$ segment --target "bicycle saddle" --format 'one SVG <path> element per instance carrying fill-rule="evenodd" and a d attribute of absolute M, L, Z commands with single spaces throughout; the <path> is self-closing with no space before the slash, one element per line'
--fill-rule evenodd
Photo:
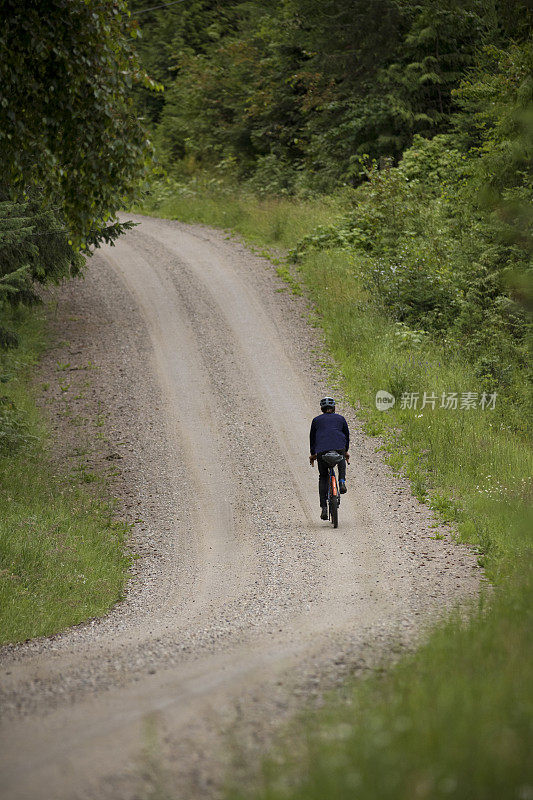
<path fill-rule="evenodd" d="M 336 451 L 327 451 L 321 456 L 328 466 L 332 467 L 339 463 L 343 460 L 344 456 Z"/>

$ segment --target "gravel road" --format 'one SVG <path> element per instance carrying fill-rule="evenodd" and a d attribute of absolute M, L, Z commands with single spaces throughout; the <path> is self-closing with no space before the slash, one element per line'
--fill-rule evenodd
<path fill-rule="evenodd" d="M 86 280 L 59 290 L 56 327 L 64 337 L 48 359 L 69 358 L 75 387 L 91 365 L 89 401 L 72 395 L 71 404 L 100 415 L 104 433 L 88 459 L 114 468 L 111 483 L 123 515 L 135 523 L 131 546 L 139 555 L 126 599 L 108 615 L 53 637 L 4 648 L 1 654 L 3 718 L 0 733 L 1 796 L 4 800 L 154 797 L 204 798 L 218 795 L 225 770 L 245 751 L 259 753 L 276 727 L 294 708 L 351 672 L 361 671 L 415 643 L 425 625 L 444 609 L 477 593 L 481 576 L 474 553 L 453 543 L 447 531 L 438 539 L 430 512 L 413 498 L 405 482 L 393 476 L 376 451 L 376 441 L 362 434 L 352 409 L 340 403 L 353 431 L 352 457 L 338 531 L 318 519 L 317 472 L 308 465 L 308 428 L 321 396 L 336 390 L 318 366 L 324 353 L 320 334 L 308 321 L 308 302 L 289 294 L 269 263 L 217 230 L 134 216 L 140 226 L 90 260 Z M 58 420 L 58 437 L 71 441 Z M 227 745 L 238 739 L 238 756 Z"/>

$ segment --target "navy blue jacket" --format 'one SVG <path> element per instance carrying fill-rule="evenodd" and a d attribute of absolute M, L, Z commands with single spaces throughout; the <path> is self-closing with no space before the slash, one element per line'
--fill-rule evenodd
<path fill-rule="evenodd" d="M 311 455 L 322 453 L 331 450 L 349 450 L 349 431 L 347 423 L 344 417 L 339 414 L 332 412 L 320 414 L 312 420 L 310 432 L 310 449 Z"/>

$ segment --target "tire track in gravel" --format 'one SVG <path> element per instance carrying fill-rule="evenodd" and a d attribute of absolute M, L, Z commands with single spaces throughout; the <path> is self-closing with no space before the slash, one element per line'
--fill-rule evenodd
<path fill-rule="evenodd" d="M 318 520 L 316 471 L 306 466 L 308 426 L 320 395 L 332 390 L 316 367 L 317 336 L 302 317 L 305 305 L 278 293 L 280 285 L 269 264 L 214 230 L 140 217 L 141 226 L 93 259 L 91 276 L 70 302 L 90 309 L 100 328 L 88 326 L 82 346 L 91 354 L 96 334 L 104 340 L 96 355 L 102 364 L 101 392 L 108 388 L 113 436 L 133 442 L 116 489 L 128 497 L 129 513 L 148 517 L 134 543 L 144 555 L 126 601 L 96 625 L 81 626 L 60 636 L 5 649 L 2 655 L 2 687 L 5 716 L 0 732 L 3 796 L 15 799 L 41 797 L 43 785 L 53 798 L 138 798 L 138 760 L 146 719 L 156 716 L 164 739 L 165 770 L 171 763 L 181 797 L 198 797 L 216 793 L 224 758 L 216 755 L 218 731 L 239 713 L 262 742 L 272 720 L 281 719 L 324 671 L 341 675 L 348 662 L 362 667 L 398 643 L 412 643 L 425 623 L 441 609 L 477 591 L 479 578 L 474 555 L 447 540 L 435 540 L 429 512 L 411 497 L 404 482 L 392 478 L 346 408 L 354 436 L 349 494 L 343 499 L 338 532 Z"/>
<path fill-rule="evenodd" d="M 268 481 L 272 496 L 269 503 L 263 505 L 263 511 L 270 512 L 269 526 L 274 523 L 272 512 L 292 512 L 286 522 L 289 542 L 291 521 L 296 513 L 309 530 L 315 530 L 314 541 L 309 541 L 307 557 L 318 541 L 329 550 L 320 554 L 321 571 L 330 565 L 333 573 L 327 578 L 318 577 L 325 612 L 331 601 L 324 595 L 334 587 L 336 622 L 340 620 L 340 592 L 343 586 L 350 586 L 354 576 L 354 564 L 344 556 L 345 537 L 332 537 L 317 521 L 316 471 L 302 470 L 302 450 L 308 440 L 309 421 L 315 414 L 313 406 L 282 346 L 283 338 L 261 306 L 254 293 L 228 279 L 212 254 L 205 258 L 194 258 L 181 244 L 177 248 L 172 231 L 158 230 L 157 239 L 145 234 L 132 237 L 137 249 L 165 264 L 194 329 L 197 341 L 201 341 L 206 364 L 217 360 L 222 341 L 231 352 L 231 375 L 226 364 L 218 394 L 220 410 L 219 426 L 224 427 L 224 418 L 234 416 L 229 436 L 234 439 L 240 416 L 248 408 L 261 409 L 261 416 L 267 420 L 266 433 L 272 441 L 262 440 L 262 454 L 275 468 Z M 343 509 L 353 534 L 352 544 L 365 552 L 365 567 L 360 580 L 370 577 L 371 582 L 385 560 L 378 541 L 371 541 L 372 523 L 361 524 L 361 518 L 369 504 L 369 499 L 364 490 L 343 498 Z M 245 480 L 247 502 L 265 487 L 264 475 L 256 472 L 257 449 L 247 448 L 240 464 L 236 461 L 234 474 L 242 474 Z M 288 551 L 285 558 L 287 569 L 293 570 Z M 278 508 L 280 495 L 289 508 Z M 269 343 L 269 351 L 265 352 L 265 342 Z M 233 395 L 238 390 L 238 403 Z M 246 447 L 245 440 L 238 447 Z"/>

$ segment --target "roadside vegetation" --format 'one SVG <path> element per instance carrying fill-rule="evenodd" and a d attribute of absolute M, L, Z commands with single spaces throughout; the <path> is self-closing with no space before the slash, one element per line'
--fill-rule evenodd
<path fill-rule="evenodd" d="M 521 2 L 412 3 L 295 0 L 270 4 L 225 4 L 222 14 L 201 2 L 145 15 L 140 57 L 167 90 L 152 102 L 139 95 L 137 100 L 149 119 L 165 173 L 137 209 L 152 214 L 224 227 L 269 253 L 290 290 L 308 292 L 349 397 L 394 468 L 408 476 L 415 494 L 451 525 L 458 539 L 474 547 L 493 587 L 468 614 L 453 615 L 430 635 L 421 649 L 394 667 L 332 695 L 323 710 L 298 719 L 284 735 L 253 788 L 229 787 L 228 796 L 243 798 L 446 798 L 533 798 L 532 747 L 532 512 L 531 385 L 533 80 L 532 17 Z M 378 411 L 375 394 L 383 389 L 397 398 L 393 409 Z"/>
<path fill-rule="evenodd" d="M 18 347 L 0 353 L 0 508 L 0 550 L 2 557 L 0 576 L 0 644 L 54 633 L 92 617 L 103 615 L 122 596 L 130 562 L 124 548 L 127 526 L 114 518 L 112 505 L 104 502 L 84 485 L 82 473 L 67 473 L 54 456 L 54 444 L 47 429 L 46 422 L 35 402 L 35 389 L 31 383 L 32 370 L 46 344 L 46 321 L 45 314 L 26 311 L 16 313 L 9 321 L 18 338 Z"/>
<path fill-rule="evenodd" d="M 137 197 L 151 168 L 152 150 L 145 131 L 136 114 L 130 89 L 141 82 L 149 90 L 156 87 L 140 66 L 132 44 L 139 34 L 123 0 L 83 0 L 25 3 L 8 0 L 2 3 L 2 28 L 0 32 L 0 643 L 52 633 L 106 611 L 122 595 L 128 563 L 123 551 L 124 527 L 112 521 L 111 509 L 90 497 L 71 476 L 55 467 L 54 445 L 35 406 L 28 379 L 46 337 L 46 327 L 40 311 L 40 288 L 82 273 L 86 256 L 102 242 L 111 242 L 130 225 L 117 222 L 116 209 Z"/>

